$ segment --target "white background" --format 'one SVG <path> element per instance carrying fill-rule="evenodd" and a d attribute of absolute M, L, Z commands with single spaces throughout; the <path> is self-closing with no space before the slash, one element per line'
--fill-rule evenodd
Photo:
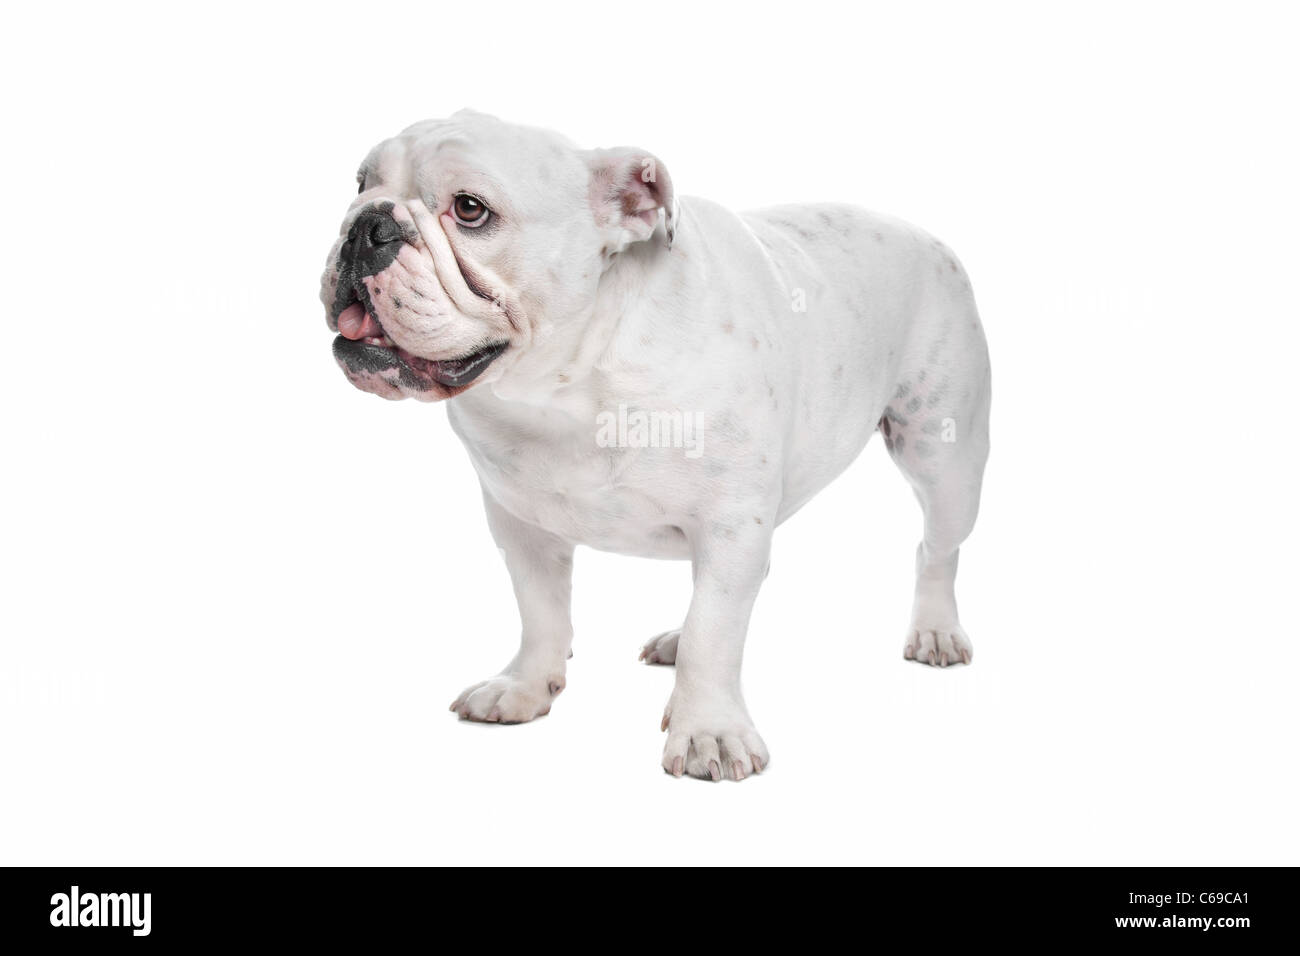
<path fill-rule="evenodd" d="M 3 387 L 3 631 L 0 667 L 0 862 L 34 864 L 305 863 L 806 863 L 1297 864 L 1296 540 L 1297 168 L 1295 23 L 1283 5 L 701 4 L 424 3 L 28 10 L 8 13 L 2 261 L 8 302 Z M 994 359 L 993 449 L 980 521 L 963 554 L 958 592 L 976 663 L 939 672 L 901 660 L 920 512 L 878 444 L 781 531 L 748 641 L 745 680 L 750 709 L 774 756 L 769 771 L 742 784 L 673 780 L 659 770 L 659 720 L 673 671 L 637 665 L 641 641 L 680 622 L 688 599 L 688 567 L 579 551 L 575 580 L 576 645 L 567 688 L 549 718 L 514 728 L 461 724 L 445 708 L 464 685 L 495 673 L 512 655 L 519 629 L 507 578 L 486 530 L 473 471 L 438 406 L 387 403 L 352 389 L 334 365 L 316 284 L 368 147 L 416 120 L 468 106 L 563 131 L 584 146 L 634 144 L 661 156 L 679 189 L 740 208 L 807 198 L 852 201 L 915 221 L 955 248 L 972 276 Z"/>

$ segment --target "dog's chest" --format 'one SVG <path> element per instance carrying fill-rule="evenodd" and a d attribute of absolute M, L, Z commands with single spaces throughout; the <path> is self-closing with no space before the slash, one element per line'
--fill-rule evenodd
<path fill-rule="evenodd" d="M 659 449 L 600 447 L 595 423 L 589 427 L 550 420 L 521 429 L 516 423 L 486 422 L 452 412 L 452 424 L 464 442 L 487 493 L 513 515 L 570 541 L 613 552 L 656 557 L 688 557 L 680 524 L 683 519 L 681 504 L 686 489 Z"/>

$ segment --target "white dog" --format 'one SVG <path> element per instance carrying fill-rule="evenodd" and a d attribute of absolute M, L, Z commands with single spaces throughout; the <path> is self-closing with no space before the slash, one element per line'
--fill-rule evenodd
<path fill-rule="evenodd" d="M 668 171 L 655 157 L 639 149 L 580 150 L 558 135 L 463 111 L 450 119 L 420 123 L 373 149 L 359 171 L 360 190 L 328 259 L 321 287 L 337 361 L 355 386 L 388 398 L 449 399 L 449 417 L 480 477 L 490 529 L 508 564 L 522 620 L 521 649 L 500 674 L 466 689 L 451 706 L 463 719 L 519 723 L 547 713 L 564 684 L 571 641 L 571 571 L 574 546 L 693 561 L 694 593 L 682 627 L 651 640 L 641 652 L 651 663 L 676 664 L 676 682 L 664 714 L 664 770 L 717 780 L 763 771 L 770 757 L 741 696 L 741 660 L 750 611 L 767 570 L 773 530 L 850 464 L 877 430 L 920 501 L 925 523 L 904 658 L 938 666 L 971 661 L 972 646 L 959 623 L 953 588 L 959 548 L 975 522 L 988 441 L 990 375 L 986 344 L 966 274 L 947 247 L 911 225 L 844 205 L 794 205 L 738 215 L 703 199 L 676 197 Z"/>

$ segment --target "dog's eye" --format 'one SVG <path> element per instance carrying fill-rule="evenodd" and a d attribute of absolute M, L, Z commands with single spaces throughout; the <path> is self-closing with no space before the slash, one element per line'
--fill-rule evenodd
<path fill-rule="evenodd" d="M 476 228 L 485 224 L 490 216 L 490 211 L 482 201 L 468 194 L 461 193 L 456 195 L 453 200 L 452 207 L 454 216 L 458 223 L 469 227 Z"/>

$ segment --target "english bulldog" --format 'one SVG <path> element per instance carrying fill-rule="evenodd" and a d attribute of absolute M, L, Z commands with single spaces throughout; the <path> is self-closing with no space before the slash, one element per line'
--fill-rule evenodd
<path fill-rule="evenodd" d="M 972 646 L 959 621 L 953 589 L 959 548 L 974 524 L 989 441 L 990 369 L 986 343 L 967 275 L 947 246 L 910 224 L 844 204 L 796 204 L 737 214 L 705 199 L 677 195 L 665 163 L 641 148 L 580 149 L 558 134 L 463 110 L 448 119 L 420 122 L 372 149 L 357 173 L 359 189 L 330 251 L 320 287 L 336 361 L 355 387 L 388 399 L 447 400 L 448 416 L 480 479 L 488 525 L 509 569 L 522 623 L 520 650 L 498 675 L 468 686 L 450 706 L 464 720 L 517 724 L 547 714 L 565 685 L 571 639 L 570 593 L 574 546 L 693 562 L 693 595 L 681 626 L 652 638 L 640 651 L 643 661 L 676 667 L 675 685 L 664 711 L 662 768 L 673 776 L 741 780 L 768 767 L 771 759 L 742 695 L 742 655 L 751 609 L 768 570 L 773 531 L 851 463 L 876 431 L 919 500 L 925 521 L 903 658 L 938 667 L 971 662 Z"/>

